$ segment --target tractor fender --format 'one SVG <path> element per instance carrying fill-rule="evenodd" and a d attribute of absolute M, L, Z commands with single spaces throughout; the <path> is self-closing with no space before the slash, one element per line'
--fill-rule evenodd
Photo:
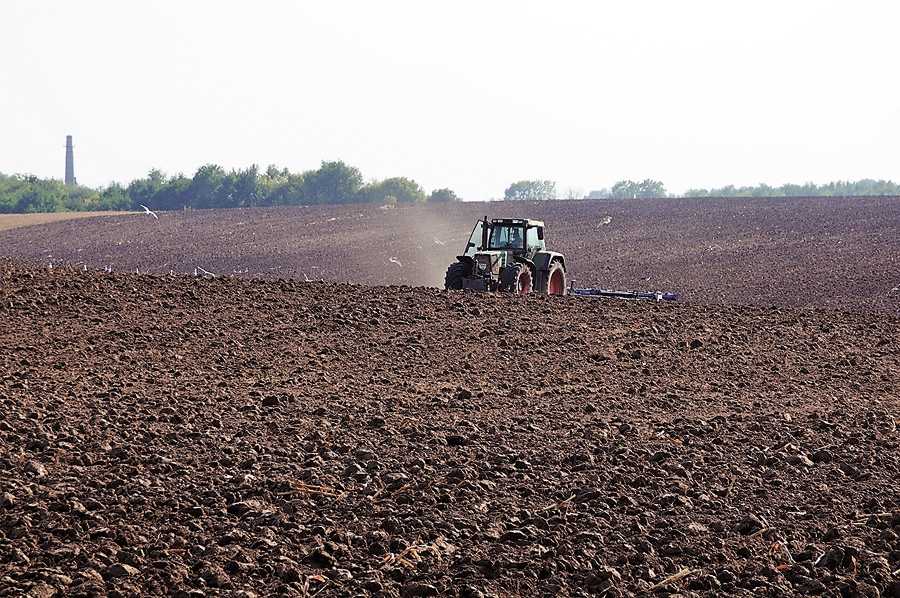
<path fill-rule="evenodd" d="M 538 270 L 537 269 L 535 262 L 524 257 L 520 255 L 513 255 L 513 261 L 527 265 L 531 272 L 533 279 L 536 275 Z"/>
<path fill-rule="evenodd" d="M 460 262 L 466 263 L 473 267 L 474 267 L 474 263 L 475 259 L 470 256 L 464 255 L 460 255 L 462 256 L 457 256 L 457 260 Z"/>
<path fill-rule="evenodd" d="M 532 267 L 539 271 L 549 271 L 552 262 L 559 261 L 562 265 L 564 270 L 566 269 L 564 255 L 558 252 L 546 251 L 536 253 Z"/>

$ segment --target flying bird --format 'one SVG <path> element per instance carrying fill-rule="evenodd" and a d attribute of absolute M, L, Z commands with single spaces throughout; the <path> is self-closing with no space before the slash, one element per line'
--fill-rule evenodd
<path fill-rule="evenodd" d="M 144 209 L 145 213 L 152 216 L 158 220 L 159 218 L 157 214 L 156 214 L 152 211 L 146 206 L 142 204 L 139 205 Z"/>
<path fill-rule="evenodd" d="M 612 220 L 612 216 L 608 216 L 598 223 L 597 228 L 600 228 L 601 226 L 610 224 Z"/>
<path fill-rule="evenodd" d="M 443 246 L 445 243 L 437 238 L 438 237 L 434 237 L 434 241 L 435 243 Z"/>
<path fill-rule="evenodd" d="M 388 261 L 396 264 L 401 267 L 402 267 L 402 265 L 400 261 L 395 257 L 390 257 Z"/>

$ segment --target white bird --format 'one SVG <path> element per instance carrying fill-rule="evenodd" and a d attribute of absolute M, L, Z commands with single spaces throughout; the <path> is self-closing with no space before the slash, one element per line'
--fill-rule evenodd
<path fill-rule="evenodd" d="M 600 228 L 601 226 L 610 224 L 612 220 L 612 216 L 608 216 L 598 223 L 597 228 Z"/>
<path fill-rule="evenodd" d="M 198 266 L 197 268 L 204 276 L 215 277 L 216 275 Z"/>
<path fill-rule="evenodd" d="M 88 268 L 86 264 L 84 266 L 83 264 L 82 272 L 87 272 L 88 270 Z"/>
<path fill-rule="evenodd" d="M 159 219 L 158 215 L 156 214 L 152 211 L 146 206 L 142 204 L 138 204 L 144 209 L 146 215 L 147 214 L 150 215 L 157 219 Z"/>
<path fill-rule="evenodd" d="M 437 244 L 444 246 L 445 244 L 444 242 L 440 240 L 436 237 L 434 237 L 434 242 Z"/>
<path fill-rule="evenodd" d="M 402 265 L 400 261 L 395 257 L 390 257 L 388 261 L 396 264 L 401 267 L 402 267 Z"/>

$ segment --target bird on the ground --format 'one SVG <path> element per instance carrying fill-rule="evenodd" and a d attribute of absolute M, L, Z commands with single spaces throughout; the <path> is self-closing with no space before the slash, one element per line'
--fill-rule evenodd
<path fill-rule="evenodd" d="M 152 211 L 146 206 L 142 204 L 139 204 L 141 208 L 143 208 L 146 214 L 150 215 L 157 219 L 159 219 L 158 215 Z"/>

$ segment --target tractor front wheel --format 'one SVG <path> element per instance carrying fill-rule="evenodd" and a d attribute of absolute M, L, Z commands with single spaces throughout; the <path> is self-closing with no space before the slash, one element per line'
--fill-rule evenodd
<path fill-rule="evenodd" d="M 549 270 L 545 272 L 539 272 L 537 279 L 537 292 L 544 294 L 559 295 L 564 295 L 566 292 L 566 274 L 562 263 L 558 261 L 554 261 L 550 266 Z"/>
<path fill-rule="evenodd" d="M 500 286 L 501 290 L 515 293 L 519 295 L 524 295 L 532 292 L 532 279 L 531 272 L 527 265 L 520 263 L 516 263 L 508 266 L 504 269 L 501 275 Z"/>
<path fill-rule="evenodd" d="M 469 276 L 471 272 L 471 265 L 465 262 L 455 262 L 449 266 L 445 276 L 445 290 L 459 290 L 463 288 L 463 279 Z"/>

